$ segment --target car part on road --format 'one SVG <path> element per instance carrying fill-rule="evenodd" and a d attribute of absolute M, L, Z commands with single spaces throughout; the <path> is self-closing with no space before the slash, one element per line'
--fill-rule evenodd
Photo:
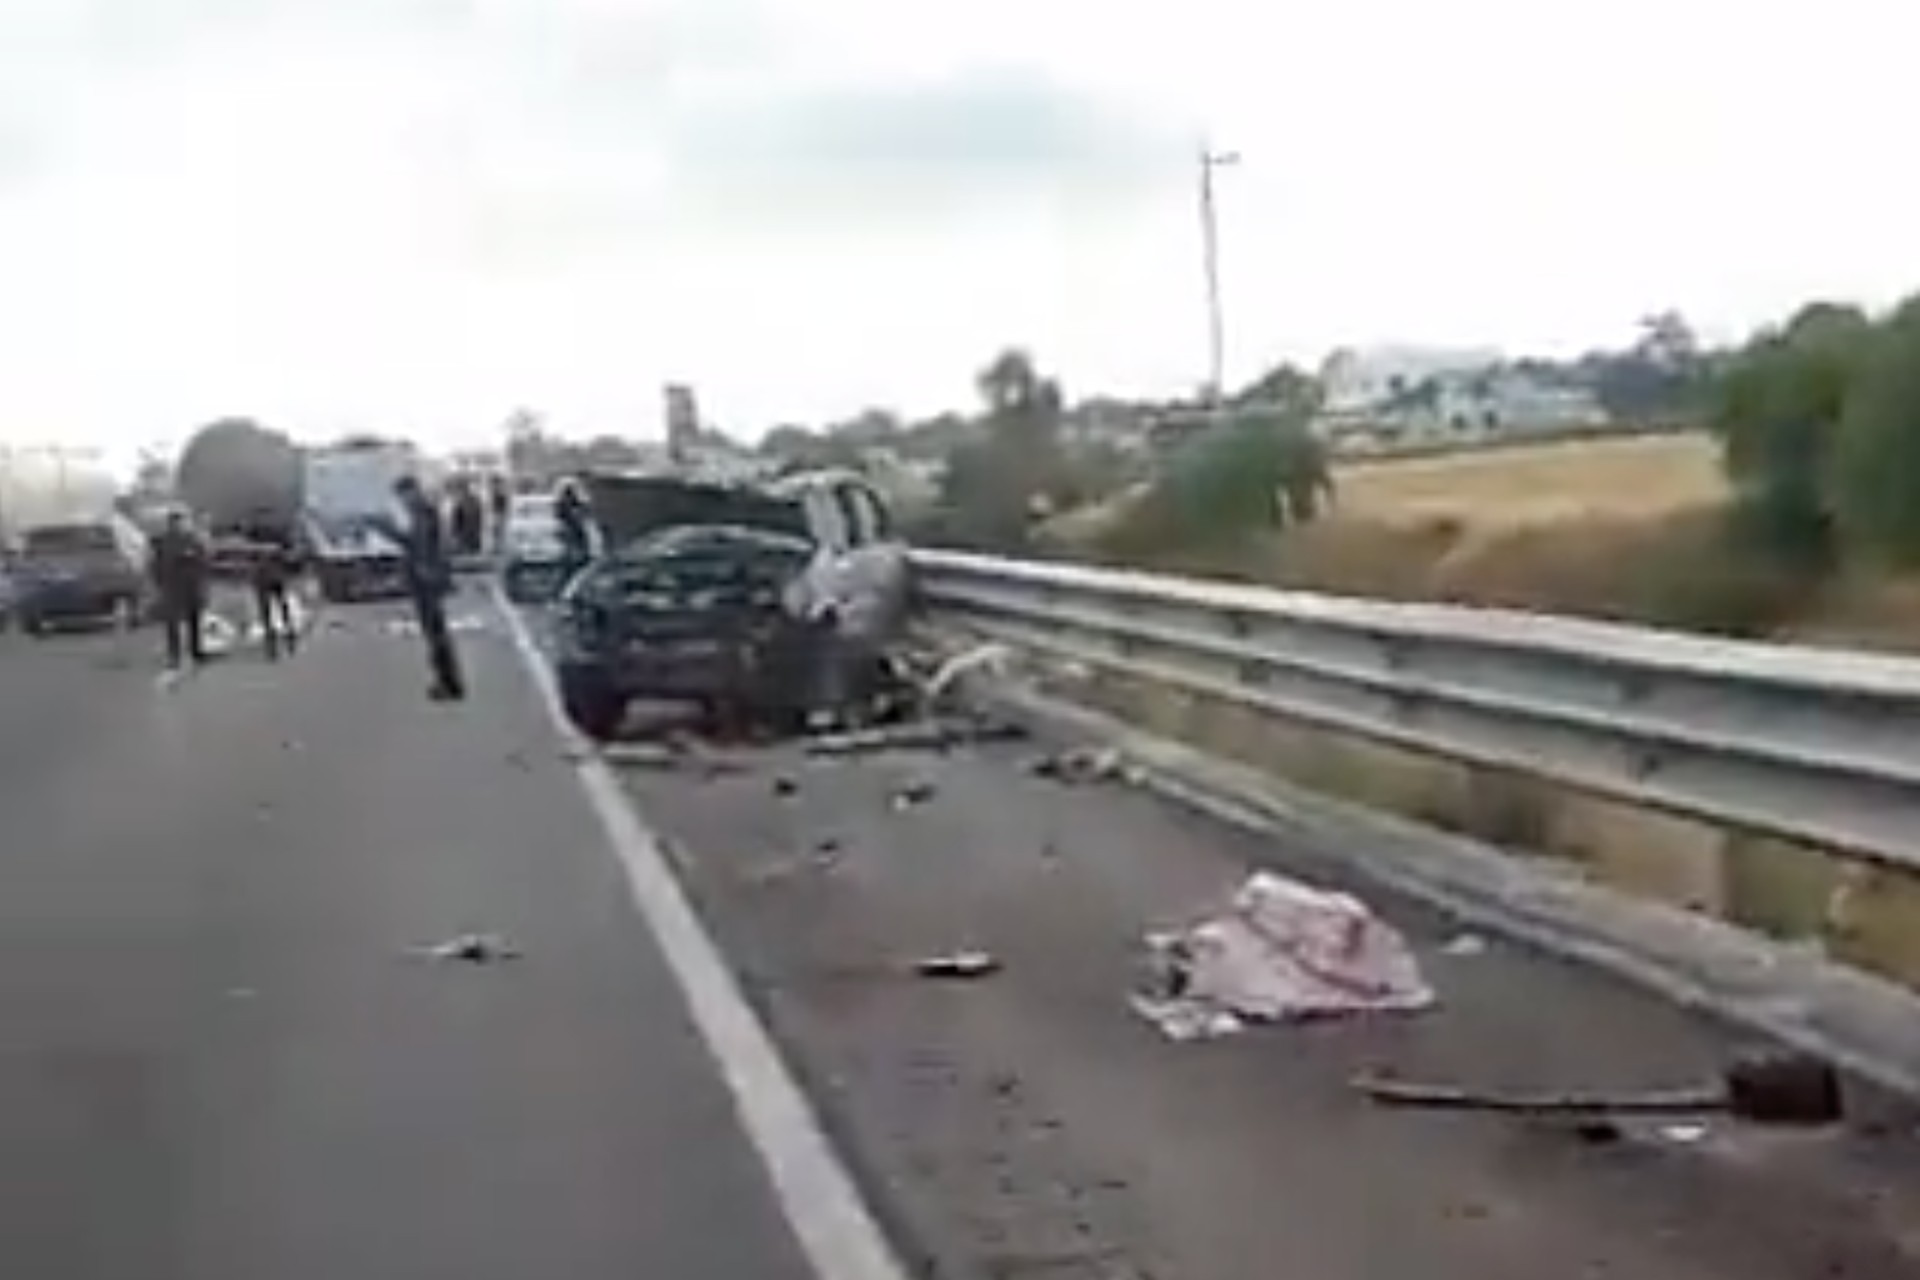
<path fill-rule="evenodd" d="M 998 958 L 988 952 L 970 949 L 950 953 L 927 956 L 915 962 L 915 972 L 923 977 L 968 980 L 983 978 L 998 972 L 1002 966 Z"/>
<path fill-rule="evenodd" d="M 977 672 L 1000 672 L 1012 661 L 1012 652 L 1009 646 L 1000 641 L 988 641 L 976 645 L 946 659 L 923 684 L 921 692 L 924 705 L 936 708 L 964 677 Z"/>
<path fill-rule="evenodd" d="M 416 948 L 413 954 L 438 963 L 452 961 L 483 965 L 520 958 L 523 952 L 499 933 L 464 933 L 434 944 Z"/>
<path fill-rule="evenodd" d="M 975 717 L 960 719 L 948 717 L 815 735 L 807 740 L 805 749 L 811 756 L 844 757 L 879 753 L 894 750 L 920 750 L 945 751 L 964 744 L 1023 740 L 1030 735 L 1026 728 L 1016 722 Z"/>
<path fill-rule="evenodd" d="M 1787 1051 L 1769 1050 L 1739 1056 L 1724 1069 L 1720 1084 L 1673 1091 L 1614 1094 L 1547 1093 L 1519 1094 L 1376 1076 L 1356 1077 L 1353 1087 L 1382 1105 L 1550 1116 L 1589 1116 L 1726 1113 L 1743 1120 L 1782 1125 L 1823 1125 L 1837 1122 L 1844 1112 L 1840 1076 L 1831 1064 L 1808 1055 Z"/>
<path fill-rule="evenodd" d="M 1268 1022 L 1362 1012 L 1412 1012 L 1430 1007 L 1436 1000 L 1405 940 L 1352 895 L 1324 891 L 1264 870 L 1250 875 L 1225 908 L 1176 933 L 1149 935 L 1146 989 L 1135 992 L 1134 1008 L 1175 1039 L 1231 1032 L 1247 1021 Z"/>
<path fill-rule="evenodd" d="M 938 793 L 934 783 L 926 779 L 916 779 L 895 790 L 891 797 L 891 806 L 897 813 L 927 803 Z"/>
<path fill-rule="evenodd" d="M 1120 752 L 1112 748 L 1077 748 L 1035 759 L 1029 767 L 1034 776 L 1068 784 L 1116 781 L 1137 784 L 1142 776 L 1137 767 L 1128 764 Z"/>

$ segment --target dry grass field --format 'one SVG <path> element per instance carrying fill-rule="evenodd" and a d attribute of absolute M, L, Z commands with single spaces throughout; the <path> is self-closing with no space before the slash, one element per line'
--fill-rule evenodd
<path fill-rule="evenodd" d="M 1703 435 L 1666 435 L 1519 445 L 1413 458 L 1354 461 L 1336 467 L 1337 505 L 1321 519 L 1251 545 L 1164 557 L 1160 566 L 1173 571 L 1214 574 L 1341 594 L 1444 601 L 1568 613 L 1743 635 L 1920 651 L 1920 580 L 1896 581 L 1866 572 L 1811 584 L 1743 551 L 1725 538 L 1723 516 L 1729 495 L 1714 441 Z M 1084 512 L 1060 524 L 1063 543 L 1092 542 L 1110 510 Z"/>
<path fill-rule="evenodd" d="M 1339 513 L 1342 517 L 1398 524 L 1441 518 L 1474 525 L 1533 526 L 1569 520 L 1655 519 L 1718 505 L 1726 493 L 1715 442 L 1705 436 L 1691 434 L 1519 445 L 1425 457 L 1354 462 L 1338 468 Z"/>

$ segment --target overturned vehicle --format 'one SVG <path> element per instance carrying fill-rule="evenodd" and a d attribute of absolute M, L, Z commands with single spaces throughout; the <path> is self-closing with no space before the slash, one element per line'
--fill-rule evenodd
<path fill-rule="evenodd" d="M 716 721 L 796 728 L 811 721 L 857 719 L 882 696 L 888 679 L 888 649 L 903 633 L 909 601 L 909 560 L 877 492 L 855 473 L 823 472 L 794 476 L 764 487 L 709 484 L 671 477 L 601 474 L 584 478 L 605 551 L 568 583 L 555 611 L 553 661 L 563 707 L 576 728 L 597 741 L 618 736 L 636 702 L 694 702 Z"/>

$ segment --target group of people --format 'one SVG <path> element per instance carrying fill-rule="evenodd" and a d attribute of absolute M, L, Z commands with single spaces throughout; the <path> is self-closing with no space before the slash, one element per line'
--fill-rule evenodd
<path fill-rule="evenodd" d="M 446 515 L 455 554 L 465 556 L 478 555 L 484 551 L 487 541 L 487 528 L 490 521 L 496 540 L 505 524 L 511 499 L 511 491 L 505 478 L 496 474 L 486 481 L 484 498 L 478 484 L 465 476 L 450 481 Z"/>
<path fill-rule="evenodd" d="M 431 680 L 429 696 L 437 701 L 464 699 L 465 678 L 447 621 L 444 602 L 454 587 L 453 552 L 479 548 L 478 498 L 468 485 L 449 504 L 454 533 L 451 548 L 442 511 L 415 477 L 406 476 L 394 485 L 404 518 L 381 523 L 381 531 L 402 548 L 406 586 L 427 651 Z M 212 550 L 183 510 L 170 511 L 163 527 L 151 540 L 151 572 L 164 628 L 168 667 L 205 662 L 205 622 L 213 564 Z M 298 638 L 289 589 L 302 569 L 294 533 L 281 522 L 261 517 L 237 531 L 233 546 L 243 557 L 267 656 L 273 660 L 296 649 Z M 503 486 L 498 508 L 506 506 Z"/>
<path fill-rule="evenodd" d="M 187 662 L 197 665 L 205 661 L 205 620 L 213 554 L 183 510 L 174 510 L 167 515 L 164 527 L 151 540 L 150 567 L 164 628 L 168 666 L 177 669 Z M 273 660 L 297 647 L 298 638 L 289 589 L 300 568 L 292 531 L 270 520 L 259 519 L 242 531 L 247 578 L 251 587 L 268 657 Z"/>
<path fill-rule="evenodd" d="M 484 550 L 486 513 L 474 484 L 456 480 L 444 511 L 415 476 L 405 476 L 394 485 L 403 518 L 380 522 L 380 531 L 402 548 L 405 583 L 426 649 L 430 678 L 429 697 L 437 701 L 462 700 L 466 689 L 463 669 L 448 623 L 445 602 L 454 589 L 453 557 Z M 174 510 L 151 542 L 151 567 L 165 629 L 167 661 L 171 667 L 204 662 L 204 626 L 212 564 L 211 551 L 183 510 Z M 292 652 L 298 643 L 289 590 L 301 571 L 301 558 L 292 529 L 264 516 L 237 532 L 268 658 Z M 591 555 L 591 511 L 585 495 L 572 483 L 561 486 L 556 514 L 567 559 L 577 567 Z M 496 478 L 485 495 L 495 531 L 503 528 L 511 495 L 504 481 Z"/>

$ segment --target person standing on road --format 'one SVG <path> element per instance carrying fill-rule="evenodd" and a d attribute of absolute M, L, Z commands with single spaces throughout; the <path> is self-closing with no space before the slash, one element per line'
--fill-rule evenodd
<path fill-rule="evenodd" d="M 555 498 L 555 516 L 562 548 L 562 579 L 568 581 L 591 560 L 591 509 L 577 482 L 571 478 L 561 482 Z"/>
<path fill-rule="evenodd" d="M 445 599 L 452 592 L 453 578 L 441 514 L 416 477 L 408 475 L 396 482 L 394 488 L 406 514 L 406 526 L 382 522 L 384 531 L 402 546 L 408 590 L 427 651 L 432 681 L 428 696 L 436 701 L 456 701 L 465 698 L 465 683 L 445 612 Z"/>
<path fill-rule="evenodd" d="M 169 511 L 164 528 L 151 542 L 151 572 L 160 603 L 165 630 L 168 666 L 176 670 L 187 660 L 197 666 L 205 661 L 204 628 L 209 558 L 204 544 L 189 522 L 185 512 L 177 509 Z"/>
<path fill-rule="evenodd" d="M 480 498 L 471 480 L 464 477 L 455 483 L 450 516 L 456 551 L 460 556 L 475 556 L 483 550 L 484 514 Z"/>
<path fill-rule="evenodd" d="M 511 501 L 510 489 L 505 475 L 495 473 L 489 479 L 489 490 L 488 494 L 492 526 L 492 543 L 495 553 L 504 553 L 506 546 L 505 532 Z"/>
<path fill-rule="evenodd" d="M 296 566 L 292 534 L 280 521 L 264 518 L 257 521 L 249 536 L 251 547 L 250 577 L 266 655 L 270 661 L 277 659 L 283 651 L 291 655 L 299 643 L 288 590 Z"/>

